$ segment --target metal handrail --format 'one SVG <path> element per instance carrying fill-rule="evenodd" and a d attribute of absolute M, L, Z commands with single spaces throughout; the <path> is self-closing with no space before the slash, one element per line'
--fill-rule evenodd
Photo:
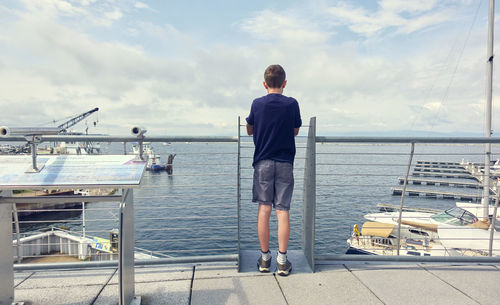
<path fill-rule="evenodd" d="M 483 144 L 487 143 L 494 144 L 500 144 L 500 138 L 474 137 L 350 137 L 316 136 L 315 143 L 366 143 L 403 144 Z M 86 141 L 109 142 L 136 142 L 139 140 L 135 137 L 94 136 L 43 136 L 41 142 L 70 141 Z M 225 136 L 221 137 L 145 137 L 141 141 L 156 142 L 201 142 L 238 143 L 238 137 Z M 238 150 L 238 162 L 239 170 L 251 170 L 251 167 L 245 167 L 240 165 L 240 159 L 251 159 L 240 155 Z M 24 138 L 9 137 L 11 138 L 0 138 L 0 141 L 19 141 L 26 142 Z M 247 188 L 241 188 L 240 183 L 240 179 L 248 179 L 241 176 L 236 185 L 228 185 L 226 186 L 237 187 L 241 190 L 247 191 Z M 315 176 L 326 175 L 330 175 L 334 176 L 340 174 L 315 172 Z M 344 164 L 319 162 L 317 165 L 348 165 Z M 336 186 L 334 185 L 317 184 L 316 186 L 321 187 Z M 326 256 L 316 256 L 314 260 L 319 260 Z M 137 198 L 146 198 L 153 199 L 156 197 L 144 197 L 138 196 Z M 161 217 L 156 219 L 166 220 L 171 218 Z M 391 164 L 391 166 L 402 166 L 402 164 Z M 169 198 L 169 196 L 158 196 L 158 198 Z M 245 197 L 241 198 L 238 194 L 239 200 L 248 199 Z M 402 259 L 393 257 L 393 260 L 400 260 L 405 261 Z M 320 194 L 315 194 L 318 198 L 324 196 Z M 236 164 L 225 164 L 228 166 L 236 166 Z M 251 148 L 252 146 L 245 147 L 241 146 L 238 148 Z M 176 185 L 176 187 L 185 187 L 185 185 Z M 399 153 L 389 153 L 386 155 L 393 155 Z M 427 155 L 420 153 L 415 153 L 415 155 Z M 398 155 L 409 155 L 406 153 L 401 153 Z M 304 168 L 295 168 L 298 170 L 304 170 Z M 344 153 L 329 153 L 332 154 L 346 154 Z M 342 174 L 342 176 L 350 176 L 347 174 Z M 110 197 L 110 201 L 116 199 Z M 452 258 L 446 261 L 454 261 Z M 199 186 L 208 187 L 204 184 Z M 362 259 L 366 260 L 369 258 L 365 257 Z M 301 156 L 296 159 L 303 159 Z M 375 176 L 385 176 L 383 175 L 372 175 Z M 87 197 L 83 197 L 87 202 Z M 12 204 L 12 199 L 8 201 Z M 340 258 L 344 256 L 334 256 Z M 169 207 L 160 207 L 166 209 Z M 144 218 L 150 220 L 153 218 Z M 228 153 L 233 155 L 236 153 Z M 25 197 L 22 201 L 26 201 Z"/>
<path fill-rule="evenodd" d="M 316 143 L 405 143 L 434 144 L 500 144 L 500 137 L 408 137 L 392 137 L 388 136 L 382 137 L 378 136 L 316 136 Z M 238 136 L 145 136 L 141 141 L 148 142 L 201 142 L 224 143 L 238 143 Z M 97 136 L 83 135 L 61 136 L 41 136 L 41 142 L 83 141 L 106 142 L 138 142 L 138 138 L 129 136 L 105 136 L 101 135 Z M 25 137 L 6 137 L 0 138 L 0 142 L 26 142 Z"/>

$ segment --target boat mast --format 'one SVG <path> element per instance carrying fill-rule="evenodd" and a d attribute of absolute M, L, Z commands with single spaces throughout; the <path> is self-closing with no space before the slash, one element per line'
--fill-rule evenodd
<path fill-rule="evenodd" d="M 494 27 L 494 11 L 495 2 L 494 0 L 490 0 L 489 13 L 488 43 L 487 60 L 487 86 L 486 93 L 487 93 L 486 106 L 485 127 L 486 137 L 491 137 L 492 133 L 491 123 L 492 121 L 492 90 L 493 68 L 493 49 Z M 483 211 L 483 219 L 488 219 L 489 210 L 488 209 L 489 202 L 490 180 L 489 178 L 490 174 L 491 148 L 491 144 L 485 144 L 485 160 L 484 167 L 483 190 L 483 194 L 482 203 L 484 208 Z"/>

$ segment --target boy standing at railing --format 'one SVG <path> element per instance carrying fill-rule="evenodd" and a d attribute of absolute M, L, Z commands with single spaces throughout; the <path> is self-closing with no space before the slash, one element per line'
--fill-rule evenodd
<path fill-rule="evenodd" d="M 254 100 L 251 107 L 250 115 L 246 118 L 248 135 L 252 135 L 255 146 L 253 161 L 254 172 L 253 185 L 253 202 L 259 203 L 258 210 L 257 230 L 261 249 L 261 255 L 257 264 L 260 272 L 269 272 L 272 258 L 269 249 L 269 221 L 272 207 L 275 208 L 278 221 L 278 237 L 279 249 L 277 257 L 277 263 L 278 275 L 287 276 L 293 267 L 286 257 L 290 233 L 289 212 L 294 184 L 293 171 L 293 164 L 296 150 L 294 137 L 298 134 L 302 122 L 298 102 L 293 98 L 282 95 L 287 82 L 284 69 L 279 65 L 271 65 L 265 71 L 263 84 L 267 91 L 267 95 Z"/>

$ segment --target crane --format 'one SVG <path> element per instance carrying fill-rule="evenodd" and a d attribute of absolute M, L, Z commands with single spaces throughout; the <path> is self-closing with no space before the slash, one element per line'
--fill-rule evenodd
<path fill-rule="evenodd" d="M 75 125 L 79 122 L 93 113 L 99 110 L 97 107 L 91 110 L 74 117 L 67 121 L 57 126 L 60 130 L 60 132 L 66 132 L 68 128 L 69 128 Z"/>

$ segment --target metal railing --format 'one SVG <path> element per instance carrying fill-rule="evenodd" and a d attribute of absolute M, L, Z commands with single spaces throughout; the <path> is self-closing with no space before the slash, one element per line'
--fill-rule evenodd
<path fill-rule="evenodd" d="M 444 210 L 455 205 L 449 194 L 425 193 L 425 169 L 415 176 L 418 161 L 446 161 L 458 163 L 477 163 L 474 181 L 482 177 L 479 165 L 484 158 L 483 145 L 488 143 L 497 149 L 500 139 L 476 137 L 329 137 L 316 135 L 316 121 L 313 117 L 308 125 L 303 127 L 297 139 L 297 153 L 294 171 L 296 184 L 292 201 L 290 249 L 302 249 L 312 269 L 316 261 L 345 259 L 360 260 L 500 261 L 497 257 L 487 258 L 490 250 L 495 255 L 497 236 L 484 241 L 495 240 L 485 248 L 477 247 L 461 253 L 442 250 L 440 244 L 443 240 L 422 229 L 414 230 L 404 224 L 408 207 Z M 221 260 L 237 260 L 241 249 L 258 249 L 256 230 L 256 209 L 251 200 L 253 142 L 242 130 L 243 125 L 238 121 L 238 137 L 142 137 L 74 136 L 42 136 L 40 142 L 83 141 L 113 143 L 103 150 L 109 153 L 130 153 L 130 147 L 123 143 L 143 141 L 154 143 L 163 159 L 169 153 L 176 153 L 173 174 L 147 172 L 143 178 L 142 187 L 135 191 L 135 244 L 153 258 L 140 264 L 191 262 L 208 259 Z M 118 226 L 118 206 L 114 203 L 95 202 L 66 209 L 41 208 L 33 215 L 19 219 L 20 233 L 37 232 L 50 225 L 68 225 L 76 235 L 106 238 L 110 230 Z M 362 234 L 365 215 L 378 213 L 380 203 L 391 204 L 398 217 L 380 215 L 376 223 L 390 217 L 391 224 L 370 229 L 383 236 Z M 385 254 L 385 256 L 347 256 L 348 241 L 362 252 Z M 455 178 L 451 172 L 448 178 L 428 178 L 429 183 L 466 183 L 465 178 Z M 460 192 L 446 188 L 448 192 L 459 195 L 481 196 L 481 187 Z M 117 264 L 115 262 L 90 262 L 88 266 Z M 4 141 L 25 141 L 23 137 L 0 138 Z M 15 269 L 37 268 L 26 264 L 16 264 Z M 277 247 L 276 237 L 272 236 L 271 247 Z M 72 265 L 81 267 L 88 262 L 76 262 Z M 356 223 L 360 234 L 352 231 Z M 460 256 L 441 256 L 436 253 L 441 253 Z M 18 206 L 18 213 L 28 212 Z M 480 241 L 483 237 L 475 237 L 474 241 Z M 415 184 L 419 176 L 421 184 Z M 459 241 L 467 237 L 455 237 Z M 45 246 L 55 244 L 46 241 Z M 48 254 L 30 255 L 42 257 Z M 369 226 L 363 231 L 370 232 Z"/>

